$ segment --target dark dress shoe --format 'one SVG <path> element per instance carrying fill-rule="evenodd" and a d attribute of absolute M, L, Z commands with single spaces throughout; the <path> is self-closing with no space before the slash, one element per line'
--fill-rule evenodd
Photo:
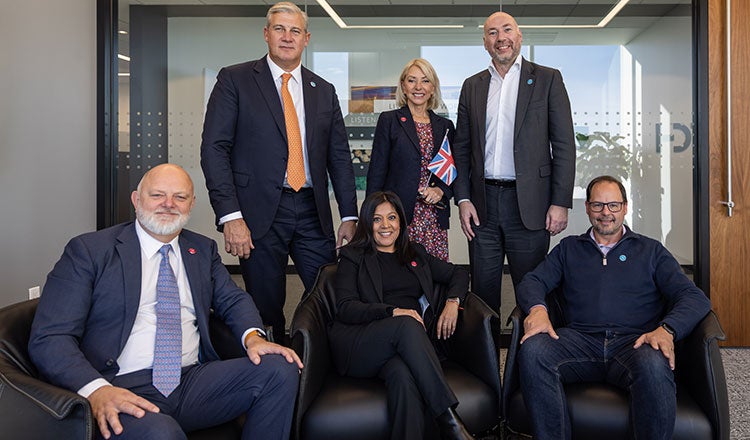
<path fill-rule="evenodd" d="M 442 438 L 445 440 L 473 440 L 474 438 L 468 431 L 457 413 L 451 408 L 450 408 L 436 418 L 437 425 L 440 430 Z"/>

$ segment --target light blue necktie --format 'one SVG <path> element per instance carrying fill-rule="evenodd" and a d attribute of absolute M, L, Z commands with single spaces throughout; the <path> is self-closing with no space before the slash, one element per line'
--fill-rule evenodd
<path fill-rule="evenodd" d="M 176 278 L 169 262 L 169 252 L 171 248 L 171 244 L 166 244 L 159 251 L 162 256 L 157 281 L 156 290 L 157 294 L 156 313 L 157 317 L 152 381 L 155 388 L 165 396 L 169 396 L 179 384 L 181 372 L 182 339 L 181 330 L 180 299 Z"/>

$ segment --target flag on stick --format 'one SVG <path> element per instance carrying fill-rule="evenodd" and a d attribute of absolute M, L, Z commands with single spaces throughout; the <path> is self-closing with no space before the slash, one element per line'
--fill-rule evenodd
<path fill-rule="evenodd" d="M 455 180 L 457 175 L 457 170 L 452 155 L 447 135 L 448 133 L 447 129 L 439 151 L 428 165 L 428 169 L 437 177 L 443 181 L 446 185 L 450 185 Z"/>

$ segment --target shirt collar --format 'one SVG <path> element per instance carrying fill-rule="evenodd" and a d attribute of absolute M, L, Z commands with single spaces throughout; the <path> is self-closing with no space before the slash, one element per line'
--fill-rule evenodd
<path fill-rule="evenodd" d="M 522 57 L 520 53 L 516 58 L 513 64 L 507 73 L 511 73 L 521 69 Z M 493 62 L 491 61 L 488 69 L 492 77 L 501 78 L 499 73 L 495 67 Z"/>
<path fill-rule="evenodd" d="M 622 225 L 622 234 L 621 238 L 617 242 L 610 244 L 602 244 L 597 241 L 595 237 L 593 232 L 593 228 L 590 229 L 589 234 L 591 238 L 597 245 L 599 247 L 603 249 L 607 248 L 607 250 L 611 249 L 620 242 L 627 232 L 625 225 Z"/>
<path fill-rule="evenodd" d="M 287 72 L 276 64 L 271 60 L 270 56 L 266 56 L 266 59 L 271 72 L 272 78 L 275 80 L 281 78 L 283 73 Z M 301 74 L 301 63 L 296 68 L 289 72 L 297 83 L 300 84 L 302 83 Z"/>
<path fill-rule="evenodd" d="M 168 243 L 164 243 L 154 238 L 144 229 L 140 223 L 136 220 L 135 222 L 135 226 L 141 249 L 145 254 L 148 260 L 149 259 L 153 258 L 156 253 L 158 253 L 161 248 L 164 244 L 171 244 L 173 250 L 176 256 L 179 256 L 179 235 L 174 238 L 173 240 Z"/>

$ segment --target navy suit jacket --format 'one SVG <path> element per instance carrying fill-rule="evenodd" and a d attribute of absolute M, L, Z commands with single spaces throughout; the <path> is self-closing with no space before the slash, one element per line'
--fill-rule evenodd
<path fill-rule="evenodd" d="M 381 113 L 379 117 L 375 132 L 367 178 L 367 194 L 377 191 L 389 190 L 395 192 L 403 203 L 408 223 L 412 222 L 419 186 L 422 154 L 415 123 L 408 107 L 405 106 L 399 109 Z M 437 115 L 431 109 L 429 113 L 434 143 L 430 157 L 437 155 L 447 130 L 449 141 L 452 145 L 455 130 L 452 121 Z M 452 194 L 451 188 L 432 174 L 428 185 L 440 187 L 444 193 L 443 201 L 447 207 Z M 441 229 L 448 229 L 450 209 L 438 210 L 438 221 Z"/>
<path fill-rule="evenodd" d="M 138 311 L 141 289 L 141 250 L 134 223 L 130 222 L 79 236 L 69 242 L 62 256 L 48 276 L 33 322 L 29 345 L 29 353 L 40 372 L 53 384 L 75 391 L 98 377 L 111 381 L 119 370 L 117 360 L 130 334 Z M 262 328 L 262 322 L 255 306 L 249 296 L 232 281 L 218 254 L 216 243 L 211 239 L 183 229 L 179 239 L 181 254 L 192 293 L 200 338 L 200 360 L 204 362 L 219 359 L 210 341 L 208 324 L 210 308 L 227 323 L 240 345 L 242 334 L 250 327 Z"/>
<path fill-rule="evenodd" d="M 576 153 L 570 103 L 561 75 L 558 70 L 539 65 L 522 59 L 514 127 L 514 161 L 516 173 L 518 206 L 523 224 L 528 230 L 540 230 L 546 227 L 546 214 L 551 204 L 571 208 L 574 182 Z M 475 206 L 481 223 L 487 222 L 484 178 L 486 135 L 486 119 L 487 101 L 491 76 L 489 70 L 484 70 L 467 79 L 463 84 L 459 100 L 457 126 L 453 154 L 458 173 L 454 188 L 455 200 L 470 199 Z"/>
<path fill-rule="evenodd" d="M 280 201 L 288 157 L 287 137 L 282 105 L 267 60 L 264 58 L 222 68 L 209 100 L 205 117 L 201 150 L 201 164 L 206 180 L 210 201 L 215 212 L 217 225 L 220 218 L 232 212 L 241 211 L 254 239 L 262 237 L 270 229 Z M 328 176 L 331 181 L 341 217 L 357 216 L 356 194 L 353 167 L 339 102 L 333 86 L 302 66 L 302 84 L 304 97 L 307 155 L 317 211 L 324 234 L 333 235 L 333 226 L 328 189 Z"/>

